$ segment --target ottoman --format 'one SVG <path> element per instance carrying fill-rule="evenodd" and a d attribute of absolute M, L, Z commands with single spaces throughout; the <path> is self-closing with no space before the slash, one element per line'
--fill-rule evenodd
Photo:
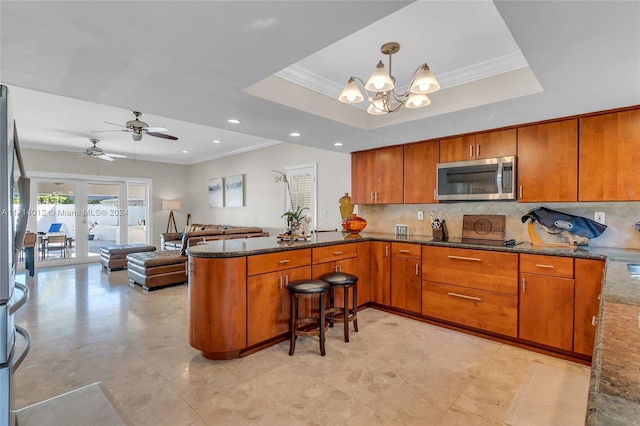
<path fill-rule="evenodd" d="M 104 268 L 105 268 L 109 271 L 116 269 L 125 269 L 127 266 L 127 262 L 126 255 L 133 253 L 155 251 L 157 247 L 141 243 L 133 243 L 135 244 L 118 245 L 104 246 L 100 248 L 100 262 Z"/>
<path fill-rule="evenodd" d="M 127 255 L 127 272 L 130 285 L 139 284 L 143 289 L 147 291 L 177 284 L 181 284 L 187 282 L 186 264 L 189 256 L 180 255 L 180 251 L 161 251 L 159 252 L 147 252 L 135 253 Z"/>

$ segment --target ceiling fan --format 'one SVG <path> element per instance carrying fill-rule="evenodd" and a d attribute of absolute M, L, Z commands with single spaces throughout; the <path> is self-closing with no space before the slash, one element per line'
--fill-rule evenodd
<path fill-rule="evenodd" d="M 86 156 L 98 158 L 109 161 L 114 161 L 114 158 L 126 158 L 126 156 L 122 155 L 109 153 L 105 153 L 101 148 L 97 147 L 98 139 L 91 138 L 90 141 L 93 145 L 92 147 L 88 147 L 82 154 L 77 157 L 84 157 Z"/>
<path fill-rule="evenodd" d="M 107 122 L 104 123 L 127 128 L 120 131 L 130 132 L 134 141 L 138 141 L 142 139 L 143 134 L 147 134 L 151 136 L 172 140 L 177 140 L 177 137 L 163 133 L 169 129 L 161 127 L 151 127 L 146 123 L 138 119 L 144 113 L 136 111 L 131 111 L 134 115 L 136 119 L 127 121 L 124 126 L 115 123 Z M 106 130 L 102 131 L 93 131 L 96 132 L 100 132 L 119 131 L 117 130 Z"/>

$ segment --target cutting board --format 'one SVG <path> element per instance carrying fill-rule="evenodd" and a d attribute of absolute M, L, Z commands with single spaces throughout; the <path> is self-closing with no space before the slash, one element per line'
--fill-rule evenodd
<path fill-rule="evenodd" d="M 463 215 L 463 223 L 462 238 L 465 239 L 481 240 L 500 241 L 504 241 L 505 215 Z"/>

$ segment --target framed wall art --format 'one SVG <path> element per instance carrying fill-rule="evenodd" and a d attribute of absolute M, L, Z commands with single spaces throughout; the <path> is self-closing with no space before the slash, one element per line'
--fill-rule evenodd
<path fill-rule="evenodd" d="M 244 206 L 244 175 L 235 175 L 235 176 L 224 177 L 224 203 L 226 207 L 240 207 Z"/>
<path fill-rule="evenodd" d="M 209 207 L 224 207 L 224 178 L 213 178 L 208 180 L 208 187 Z"/>

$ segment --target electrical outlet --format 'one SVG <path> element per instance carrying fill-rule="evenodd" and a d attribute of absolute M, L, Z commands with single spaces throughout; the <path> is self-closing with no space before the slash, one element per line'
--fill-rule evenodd
<path fill-rule="evenodd" d="M 420 209 L 417 213 L 417 216 L 418 220 L 423 220 L 424 218 L 424 212 L 421 210 Z"/>
<path fill-rule="evenodd" d="M 595 221 L 604 225 L 605 225 L 605 212 L 595 212 L 594 215 L 594 219 Z"/>

